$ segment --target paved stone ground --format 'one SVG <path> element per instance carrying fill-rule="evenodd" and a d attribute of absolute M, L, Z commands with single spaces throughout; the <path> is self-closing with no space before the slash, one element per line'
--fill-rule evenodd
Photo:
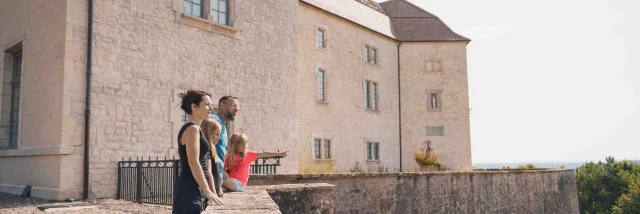
<path fill-rule="evenodd" d="M 111 199 L 90 200 L 86 201 L 79 201 L 71 203 L 67 202 L 60 202 L 50 201 L 42 199 L 29 197 L 27 198 L 23 198 L 17 195 L 5 193 L 0 193 L 0 213 L 6 214 L 23 213 L 46 213 L 37 208 L 41 206 L 54 205 L 62 205 L 78 203 L 89 203 L 97 205 L 97 208 L 68 211 L 60 211 L 54 213 L 94 213 L 98 214 L 115 213 L 121 214 L 126 213 L 157 213 L 155 214 L 171 213 L 171 206 L 166 206 L 158 205 L 138 204 L 133 202 Z"/>
<path fill-rule="evenodd" d="M 25 213 L 45 213 L 36 207 L 51 205 L 58 205 L 78 203 L 89 203 L 97 205 L 97 208 L 69 211 L 59 211 L 54 213 L 94 213 L 98 214 L 115 213 L 120 214 L 129 213 L 136 214 L 149 213 L 158 214 L 171 213 L 171 206 L 160 205 L 140 204 L 132 202 L 112 199 L 104 199 L 83 201 L 79 201 L 71 203 L 67 202 L 58 202 L 35 198 L 23 198 L 19 196 L 5 193 L 0 193 L 0 213 L 4 214 Z M 262 213 L 280 213 L 278 207 L 271 198 L 264 188 L 248 187 L 243 193 L 226 193 L 222 199 L 227 205 L 221 206 L 209 206 L 205 213 L 243 214 Z"/>

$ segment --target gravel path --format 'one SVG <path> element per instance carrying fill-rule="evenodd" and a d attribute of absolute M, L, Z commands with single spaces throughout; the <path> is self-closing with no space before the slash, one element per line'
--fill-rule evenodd
<path fill-rule="evenodd" d="M 34 198 L 31 197 L 25 198 L 15 195 L 4 193 L 0 193 L 0 213 L 4 214 L 25 213 L 46 213 L 37 208 L 40 206 L 51 205 L 60 205 L 78 203 L 84 203 L 88 202 L 97 205 L 97 208 L 68 211 L 53 212 L 56 213 L 94 213 L 99 214 L 116 213 L 120 214 L 129 213 L 149 213 L 158 214 L 171 213 L 171 206 L 140 204 L 126 201 L 111 199 L 106 199 L 83 201 L 79 201 L 71 203 L 67 202 L 54 202 L 42 199 Z"/>

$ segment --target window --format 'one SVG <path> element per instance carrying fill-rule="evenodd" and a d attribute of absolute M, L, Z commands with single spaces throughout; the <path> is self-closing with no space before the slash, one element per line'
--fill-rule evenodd
<path fill-rule="evenodd" d="M 182 112 L 182 116 L 181 120 L 184 125 L 189 119 L 189 115 L 185 112 L 181 110 Z M 217 112 L 218 108 L 214 108 L 211 114 L 210 113 L 210 117 Z"/>
<path fill-rule="evenodd" d="M 19 44 L 9 49 L 10 52 L 5 52 L 5 62 L 3 70 L 2 87 L 1 109 L 0 120 L 0 149 L 13 149 L 18 148 L 20 129 L 19 131 L 20 117 L 21 81 L 22 73 L 22 43 Z"/>
<path fill-rule="evenodd" d="M 425 65 L 427 73 L 428 72 L 441 72 L 442 70 L 441 66 L 441 62 L 439 61 L 429 60 L 431 61 L 426 61 Z"/>
<path fill-rule="evenodd" d="M 185 13 L 189 15 L 203 18 L 203 8 L 202 1 L 204 0 L 184 0 L 184 9 Z"/>
<path fill-rule="evenodd" d="M 369 45 L 365 45 L 364 54 L 364 60 L 365 62 L 373 64 L 377 64 L 378 60 L 377 59 L 377 48 L 373 47 Z"/>
<path fill-rule="evenodd" d="M 442 101 L 442 91 L 441 89 L 438 89 L 434 90 L 428 90 L 426 91 L 427 101 L 427 108 L 428 112 L 438 112 L 442 111 L 443 102 Z"/>
<path fill-rule="evenodd" d="M 378 98 L 378 83 L 368 80 L 367 79 L 365 87 L 366 107 L 367 109 L 378 110 L 378 102 L 377 104 Z"/>
<path fill-rule="evenodd" d="M 318 95 L 317 100 L 321 102 L 325 102 L 325 71 L 320 69 L 319 69 L 317 73 L 317 83 Z"/>
<path fill-rule="evenodd" d="M 369 56 L 370 50 L 369 46 L 365 46 L 364 59 L 365 62 L 369 62 Z"/>
<path fill-rule="evenodd" d="M 371 160 L 372 159 L 372 155 L 371 150 L 372 150 L 372 146 L 370 142 L 367 142 L 366 146 L 366 150 L 367 160 Z"/>
<path fill-rule="evenodd" d="M 330 146 L 331 142 L 330 140 L 329 140 L 325 140 L 324 143 L 324 159 L 331 159 L 331 149 L 330 151 L 331 145 Z"/>
<path fill-rule="evenodd" d="M 318 138 L 320 139 L 314 139 L 313 151 L 314 155 L 314 159 L 321 160 L 327 160 L 331 159 L 332 155 L 331 148 L 331 140 L 329 139 L 324 139 Z"/>
<path fill-rule="evenodd" d="M 366 145 L 366 151 L 367 161 L 378 161 L 380 160 L 379 153 L 379 142 L 367 142 Z"/>
<path fill-rule="evenodd" d="M 377 58 L 376 51 L 378 51 L 374 48 L 372 48 L 371 51 L 371 57 L 370 62 L 373 64 L 377 64 L 376 60 Z"/>
<path fill-rule="evenodd" d="M 329 43 L 330 35 L 328 26 L 324 25 L 320 23 L 317 23 L 315 27 L 315 50 L 326 54 L 330 54 L 332 52 L 329 48 Z"/>
<path fill-rule="evenodd" d="M 241 23 L 236 24 L 236 20 L 240 20 L 242 15 L 237 13 L 236 12 L 236 0 L 173 0 L 173 11 L 175 11 L 175 21 L 177 22 L 204 30 L 236 38 L 235 33 L 244 29 L 244 25 Z"/>
<path fill-rule="evenodd" d="M 431 93 L 430 98 L 430 107 L 432 108 L 436 108 L 438 107 L 438 103 L 437 94 L 435 93 Z"/>
<path fill-rule="evenodd" d="M 365 93 L 366 99 L 366 108 L 370 109 L 371 108 L 370 95 L 369 90 L 370 92 L 370 81 L 367 81 L 366 84 L 366 89 Z"/>
<path fill-rule="evenodd" d="M 326 44 L 325 31 L 324 29 L 318 28 L 317 31 L 317 46 L 321 48 L 326 48 Z"/>
<path fill-rule="evenodd" d="M 372 85 L 372 94 L 371 99 L 372 97 L 371 105 L 372 103 L 372 109 L 376 109 L 376 110 L 378 109 L 377 104 L 377 83 L 371 83 Z"/>
<path fill-rule="evenodd" d="M 186 112 L 182 111 L 182 123 L 185 124 L 189 119 L 189 117 Z"/>
<path fill-rule="evenodd" d="M 321 149 L 320 144 L 321 140 L 319 139 L 315 139 L 314 142 L 314 158 L 317 159 L 321 159 L 321 155 L 320 151 Z"/>
<path fill-rule="evenodd" d="M 229 21 L 229 0 L 211 0 L 211 14 L 213 18 L 213 21 L 220 24 L 230 26 Z"/>

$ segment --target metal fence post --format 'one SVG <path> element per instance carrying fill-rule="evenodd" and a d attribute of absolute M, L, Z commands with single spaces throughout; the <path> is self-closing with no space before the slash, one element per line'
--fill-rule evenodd
<path fill-rule="evenodd" d="M 122 180 L 121 176 L 122 166 L 121 168 L 122 163 L 118 163 L 118 173 L 117 177 L 118 175 L 117 190 L 117 198 L 118 200 L 121 199 L 121 190 Z"/>
<path fill-rule="evenodd" d="M 136 202 L 141 203 L 142 185 L 142 161 L 136 161 L 136 170 L 137 174 L 136 183 Z"/>

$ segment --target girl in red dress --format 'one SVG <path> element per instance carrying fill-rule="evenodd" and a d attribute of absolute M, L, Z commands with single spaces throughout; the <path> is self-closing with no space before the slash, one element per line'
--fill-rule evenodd
<path fill-rule="evenodd" d="M 224 179 L 223 186 L 227 191 L 236 192 L 242 192 L 247 185 L 249 175 L 250 163 L 260 158 L 279 157 L 286 157 L 288 151 L 282 152 L 264 152 L 258 153 L 248 150 L 248 140 L 246 135 L 242 134 L 233 134 L 230 139 L 227 155 L 225 156 L 224 170 L 228 175 L 228 179 Z"/>

